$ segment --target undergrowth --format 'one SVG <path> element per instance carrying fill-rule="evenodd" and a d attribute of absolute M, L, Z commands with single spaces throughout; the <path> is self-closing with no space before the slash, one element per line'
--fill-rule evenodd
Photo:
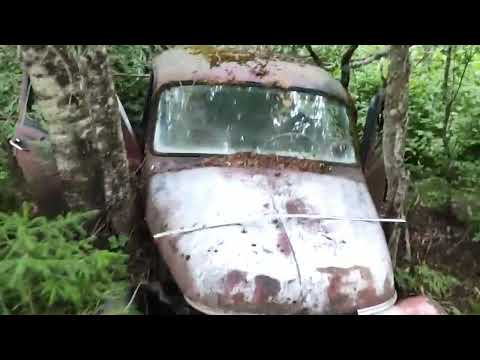
<path fill-rule="evenodd" d="M 32 217 L 30 205 L 24 204 L 22 211 L 10 214 L 0 213 L 0 314 L 94 314 L 100 311 L 103 303 L 109 300 L 123 297 L 128 286 L 127 257 L 123 250 L 126 242 L 126 237 L 111 237 L 109 241 L 110 245 L 108 249 L 97 249 L 93 243 L 96 237 L 88 235 L 83 226 L 93 216 L 92 212 L 80 213 L 72 213 L 49 220 L 43 217 Z"/>
<path fill-rule="evenodd" d="M 449 298 L 452 294 L 453 290 L 456 286 L 460 285 L 460 281 L 455 277 L 432 268 L 428 265 L 426 263 L 402 268 L 397 268 L 395 271 L 395 278 L 401 290 L 409 295 L 417 295 L 422 294 L 430 297 L 440 302 L 449 313 L 456 314 L 460 314 L 460 310 L 451 304 Z"/>
<path fill-rule="evenodd" d="M 435 298 L 443 298 L 450 295 L 453 287 L 459 284 L 459 281 L 454 277 L 431 268 L 426 263 L 406 268 L 398 268 L 396 271 L 396 279 L 399 285 L 402 289 L 416 293 L 420 293 L 431 296 Z"/>

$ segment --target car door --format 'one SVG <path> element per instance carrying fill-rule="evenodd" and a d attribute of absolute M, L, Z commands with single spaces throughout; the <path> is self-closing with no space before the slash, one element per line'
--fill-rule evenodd
<path fill-rule="evenodd" d="M 19 117 L 15 129 L 14 137 L 9 142 L 13 149 L 16 160 L 21 169 L 33 201 L 37 204 L 40 213 L 47 215 L 54 215 L 62 212 L 67 208 L 63 193 L 62 184 L 55 161 L 52 144 L 49 139 L 48 133 L 41 123 L 40 115 L 34 111 L 35 98 L 28 75 L 24 72 L 20 91 L 19 104 Z M 125 143 L 130 169 L 134 172 L 142 162 L 143 154 L 121 102 L 117 97 L 121 116 L 122 132 Z"/>
<path fill-rule="evenodd" d="M 34 101 L 30 81 L 28 76 L 25 72 L 23 75 L 19 100 L 19 118 L 15 128 L 14 138 L 9 141 L 14 151 L 14 155 L 26 181 L 27 190 L 40 213 L 48 216 L 52 216 L 61 212 L 66 209 L 66 204 L 63 195 L 61 179 L 59 177 L 53 152 L 52 144 L 49 140 L 47 131 L 42 127 L 39 118 L 35 117 L 32 111 L 32 106 Z"/>
<path fill-rule="evenodd" d="M 370 192 L 378 212 L 381 214 L 387 188 L 387 184 L 382 147 L 382 137 L 381 135 L 382 125 L 381 121 L 382 117 L 384 97 L 384 89 L 381 89 L 372 100 L 367 113 L 367 118 L 365 123 L 363 136 L 361 146 L 361 161 L 368 188 Z"/>

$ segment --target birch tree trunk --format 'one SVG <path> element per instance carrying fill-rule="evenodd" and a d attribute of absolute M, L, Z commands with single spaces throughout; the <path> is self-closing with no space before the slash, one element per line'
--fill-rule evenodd
<path fill-rule="evenodd" d="M 408 188 L 409 176 L 404 164 L 404 159 L 406 135 L 408 120 L 408 90 L 410 70 L 409 49 L 409 45 L 392 45 L 390 51 L 390 55 L 389 75 L 386 90 L 384 110 L 383 150 L 386 174 L 388 186 L 386 201 L 386 210 L 387 216 L 394 217 L 405 217 L 405 209 L 404 204 Z M 402 224 L 395 224 L 390 228 L 389 241 L 389 245 L 393 264 L 395 267 L 400 238 L 402 231 Z"/>
<path fill-rule="evenodd" d="M 78 55 L 68 46 L 46 45 L 26 45 L 21 47 L 24 64 L 30 77 L 37 104 L 42 112 L 53 148 L 58 170 L 62 180 L 65 199 L 70 209 L 79 210 L 90 209 L 107 210 L 115 230 L 120 233 L 127 233 L 132 213 L 133 192 L 129 177 L 127 157 L 121 127 L 121 119 L 105 46 L 85 46 Z"/>
<path fill-rule="evenodd" d="M 50 140 L 53 145 L 57 167 L 62 181 L 65 199 L 70 209 L 99 209 L 103 207 L 104 200 L 103 191 L 99 191 L 102 183 L 98 170 L 100 165 L 95 154 L 93 123 L 87 105 L 82 86 L 82 79 L 77 62 L 66 46 L 38 45 L 22 45 L 21 49 L 23 57 L 23 61 L 30 78 L 35 98 L 45 120 Z"/>
<path fill-rule="evenodd" d="M 134 204 L 134 194 L 129 172 L 127 155 L 121 127 L 121 118 L 111 69 L 108 62 L 106 45 L 90 46 L 81 54 L 79 61 L 86 91 L 86 101 L 95 131 L 95 146 L 98 160 L 100 160 L 103 183 L 104 205 L 115 229 L 120 232 L 127 232 L 129 223 L 133 216 Z"/>

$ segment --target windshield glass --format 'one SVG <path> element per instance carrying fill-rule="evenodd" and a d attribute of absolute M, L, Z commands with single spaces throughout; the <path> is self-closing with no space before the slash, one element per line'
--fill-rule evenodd
<path fill-rule="evenodd" d="M 164 153 L 213 154 L 227 155 L 242 152 L 255 152 L 259 154 L 269 154 L 351 164 L 356 162 L 355 154 L 349 128 L 349 119 L 344 105 L 322 95 L 304 92 L 249 86 L 218 85 L 192 85 L 173 87 L 162 92 L 159 101 L 158 116 L 154 140 L 154 151 Z"/>

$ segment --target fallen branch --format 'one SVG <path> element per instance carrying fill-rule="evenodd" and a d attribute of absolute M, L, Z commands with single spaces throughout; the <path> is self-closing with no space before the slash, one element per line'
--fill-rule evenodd
<path fill-rule="evenodd" d="M 145 281 L 140 281 L 142 282 L 139 282 L 133 293 L 133 294 L 130 300 L 126 306 L 125 306 L 124 310 L 125 312 L 128 311 L 128 310 L 132 304 L 140 287 L 141 286 L 147 283 L 143 282 Z"/>

